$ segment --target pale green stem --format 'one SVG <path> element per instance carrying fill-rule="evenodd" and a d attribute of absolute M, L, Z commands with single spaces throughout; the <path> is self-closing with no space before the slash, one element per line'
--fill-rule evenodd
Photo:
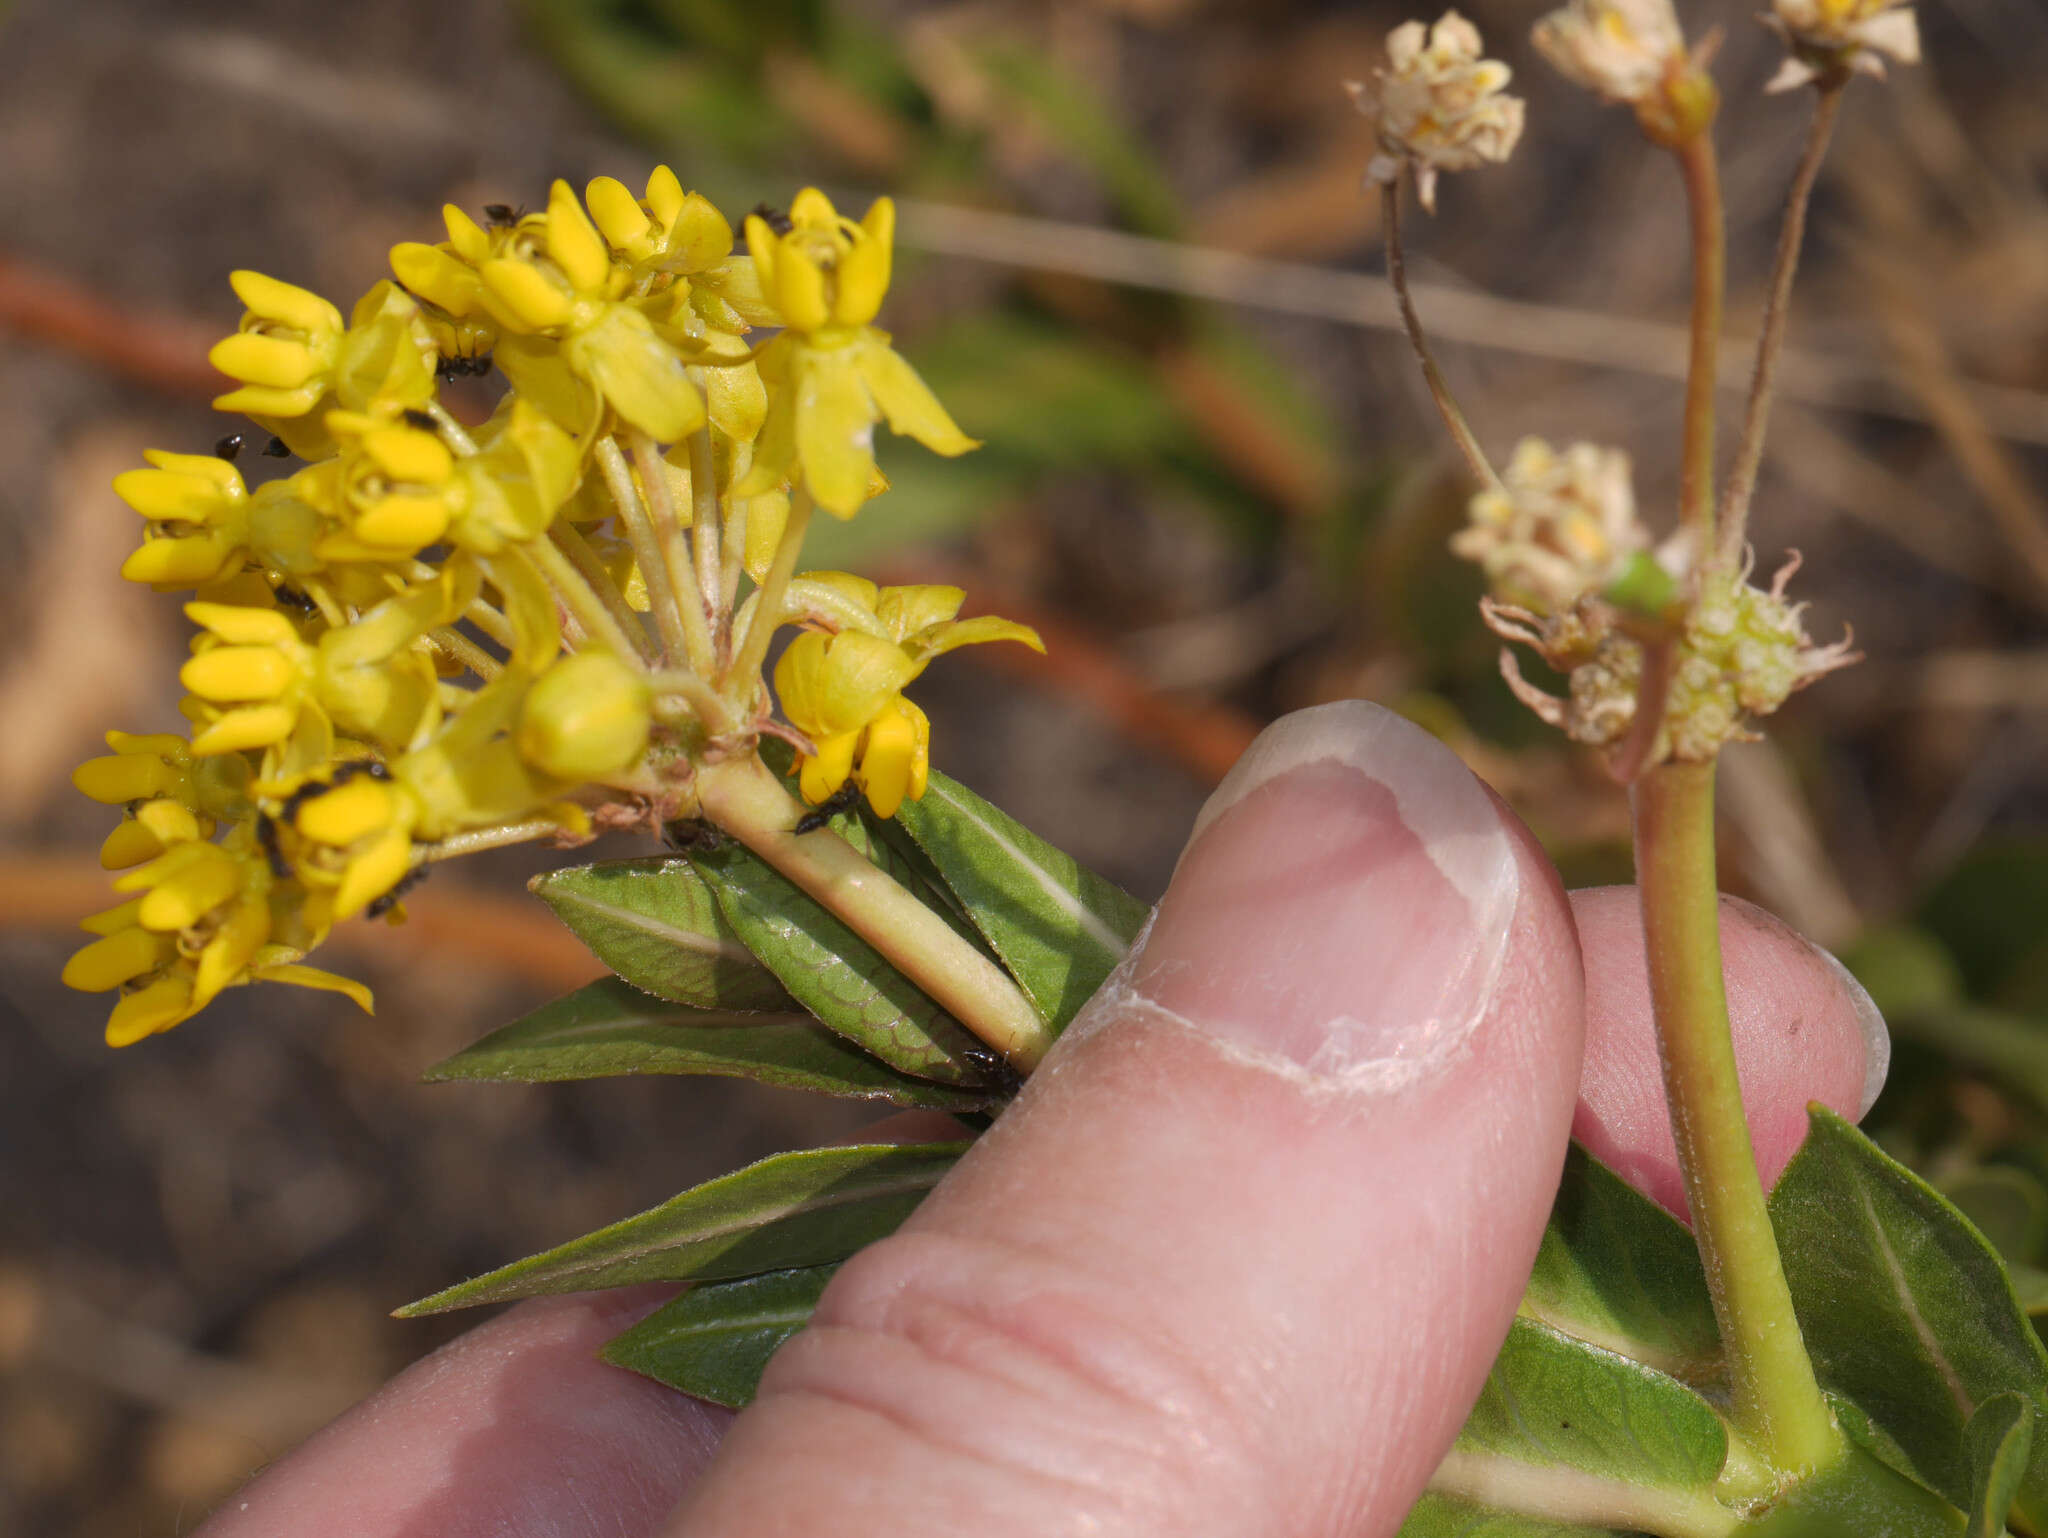
<path fill-rule="evenodd" d="M 1667 1100 L 1694 1231 L 1728 1359 L 1734 1423 L 1775 1468 L 1790 1477 L 1807 1475 L 1836 1457 L 1841 1443 L 1806 1352 L 1777 1249 L 1743 1107 L 1728 1019 L 1720 943 L 1714 840 L 1714 764 L 1669 762 L 1644 774 L 1633 786 L 1636 855 L 1651 988 Z"/>
<path fill-rule="evenodd" d="M 596 457 L 648 591 L 652 611 L 663 642 L 666 660 L 673 665 L 700 668 L 700 659 L 692 654 L 690 634 L 685 630 L 682 612 L 669 578 L 666 563 L 624 455 L 610 436 L 600 438 L 595 447 Z"/>
<path fill-rule="evenodd" d="M 726 692 L 730 695 L 735 687 L 745 690 L 745 698 L 751 700 L 757 692 L 756 681 L 763 666 L 772 635 L 780 622 L 786 593 L 798 561 L 813 507 L 809 493 L 800 487 L 792 495 L 789 514 L 768 576 L 752 600 L 752 614 L 733 662 L 725 676 Z"/>
<path fill-rule="evenodd" d="M 454 834 L 432 843 L 417 846 L 417 864 L 433 863 L 487 850 L 531 841 L 565 832 L 561 824 L 553 819 L 536 818 L 489 828 Z"/>
<path fill-rule="evenodd" d="M 631 433 L 632 452 L 654 531 L 686 639 L 687 664 L 708 679 L 716 675 L 716 653 L 703 593 L 697 581 L 691 547 L 693 541 L 680 522 L 669 466 L 655 440 L 641 431 Z"/>
<path fill-rule="evenodd" d="M 743 574 L 748 521 L 747 512 L 747 498 L 729 497 L 729 509 L 724 526 L 721 554 L 720 611 L 726 618 L 725 643 L 729 654 L 733 633 L 732 615 L 738 601 L 740 581 Z"/>
<path fill-rule="evenodd" d="M 539 538 L 516 546 L 548 583 L 563 606 L 588 638 L 612 651 L 622 661 L 637 662 L 641 654 L 569 556 L 551 539 Z"/>
<path fill-rule="evenodd" d="M 1690 345 L 1684 409 L 1681 475 L 1681 527 L 1693 535 L 1695 558 L 1704 564 L 1713 548 L 1716 419 L 1715 397 L 1718 381 L 1718 352 L 1723 322 L 1726 258 L 1725 213 L 1719 183 L 1718 160 L 1709 128 L 1700 131 L 1675 149 L 1685 181 L 1693 248 L 1693 294 L 1690 321 Z"/>
<path fill-rule="evenodd" d="M 451 627 L 440 627 L 429 632 L 430 643 L 446 653 L 486 682 L 497 677 L 502 673 L 502 662 L 485 651 L 470 639 Z"/>
<path fill-rule="evenodd" d="M 1757 350 L 1741 439 L 1720 506 L 1716 561 L 1723 570 L 1735 570 L 1741 562 L 1749 512 L 1761 465 L 1779 359 L 1783 348 L 1811 198 L 1839 116 L 1846 78 L 1828 76 L 1820 83 L 1805 149 L 1794 177 L 1781 230 Z"/>
<path fill-rule="evenodd" d="M 513 645 L 514 633 L 509 620 L 502 612 L 483 599 L 479 598 L 472 601 L 464 611 L 464 617 L 493 641 L 508 648 Z"/>
<path fill-rule="evenodd" d="M 550 528 L 549 535 L 573 564 L 611 615 L 619 630 L 632 643 L 631 655 L 650 666 L 656 659 L 656 649 L 638 615 L 634 612 L 596 552 L 572 523 L 558 518 Z"/>
<path fill-rule="evenodd" d="M 1401 229 L 1401 199 L 1399 182 L 1388 182 L 1383 188 L 1383 224 L 1386 242 L 1389 279 L 1397 297 L 1401 316 L 1437 410 L 1480 486 L 1498 490 L 1500 481 L 1456 402 L 1428 344 L 1407 284 Z"/>
<path fill-rule="evenodd" d="M 942 917 L 829 829 L 798 836 L 792 828 L 807 809 L 794 801 L 774 774 L 751 753 L 700 768 L 696 787 L 704 815 L 811 895 L 870 944 L 911 981 L 1023 1074 L 1038 1066 L 1052 1040 L 1050 1030 L 1012 980 L 993 961 L 961 937 Z"/>
<path fill-rule="evenodd" d="M 424 409 L 434 420 L 444 440 L 457 454 L 471 456 L 477 452 L 477 446 L 467 430 L 436 400 L 430 400 Z"/>
<path fill-rule="evenodd" d="M 688 439 L 692 504 L 692 544 L 695 558 L 697 582 L 709 619 L 710 637 L 714 653 L 722 662 L 730 655 L 730 613 L 723 601 L 721 549 L 721 499 L 717 482 L 711 427 L 708 423 Z"/>
<path fill-rule="evenodd" d="M 687 670 L 656 670 L 649 678 L 650 687 L 657 696 L 679 697 L 687 702 L 692 715 L 705 727 L 707 733 L 714 736 L 724 731 L 728 724 L 727 708 L 722 698 L 697 675 Z"/>

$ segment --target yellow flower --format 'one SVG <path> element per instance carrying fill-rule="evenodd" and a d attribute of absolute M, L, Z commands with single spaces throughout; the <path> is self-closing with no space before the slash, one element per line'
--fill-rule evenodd
<path fill-rule="evenodd" d="M 860 223 L 839 215 L 827 197 L 816 188 L 806 188 L 793 201 L 786 230 L 778 234 L 765 217 L 757 213 L 746 219 L 746 235 L 762 293 L 786 326 L 802 333 L 867 327 L 878 312 L 891 277 L 895 207 L 891 198 L 878 198 Z"/>
<path fill-rule="evenodd" d="M 421 818 L 417 796 L 381 762 L 354 760 L 336 766 L 323 789 L 302 786 L 288 801 L 288 813 L 280 819 L 283 848 L 298 879 L 327 900 L 335 920 L 351 918 L 397 887 L 413 866 L 413 833 Z"/>
<path fill-rule="evenodd" d="M 128 557 L 121 568 L 123 577 L 164 590 L 195 586 L 228 578 L 241 565 L 248 535 L 249 494 L 241 474 L 228 460 L 149 449 L 144 456 L 153 468 L 127 470 L 114 478 L 113 491 L 151 523 L 145 543 Z"/>
<path fill-rule="evenodd" d="M 1512 74 L 1506 63 L 1480 58 L 1481 37 L 1472 24 L 1452 9 L 1427 30 L 1419 21 L 1397 27 L 1387 39 L 1388 67 L 1376 71 L 1376 84 L 1346 83 L 1357 105 L 1376 124 L 1381 152 L 1368 166 L 1368 180 L 1392 186 L 1407 165 L 1414 168 L 1418 198 L 1425 210 L 1434 211 L 1437 174 L 1472 169 L 1488 162 L 1503 162 L 1510 156 L 1524 125 L 1525 103 L 1502 93 Z"/>
<path fill-rule="evenodd" d="M 236 334 L 213 346 L 208 359 L 223 373 L 240 381 L 242 387 L 214 399 L 215 409 L 279 418 L 302 417 L 320 401 L 338 357 L 344 328 L 342 315 L 332 304 L 309 291 L 250 270 L 233 271 L 230 283 L 247 308 Z"/>
<path fill-rule="evenodd" d="M 241 758 L 198 758 L 184 738 L 170 734 L 137 735 L 114 731 L 105 737 L 115 753 L 86 761 L 72 773 L 73 786 L 95 801 L 131 809 L 103 844 L 99 855 L 104 869 L 123 869 L 156 858 L 174 843 L 211 837 L 217 824 L 248 815 L 249 765 Z"/>
<path fill-rule="evenodd" d="M 806 801 L 820 804 L 852 778 L 879 816 L 892 817 L 902 801 L 923 795 L 929 761 L 929 720 L 900 693 L 936 656 L 963 645 L 1013 639 L 1042 652 L 1043 644 L 1030 628 L 991 616 L 954 620 L 965 594 L 958 588 L 934 585 L 881 588 L 846 573 L 810 573 L 805 580 L 843 600 L 852 617 L 865 613 L 874 628 L 844 628 L 832 636 L 809 630 L 792 639 L 776 666 L 775 684 L 786 718 L 809 738 L 818 751 L 800 758 L 800 788 Z"/>
<path fill-rule="evenodd" d="M 1884 55 L 1905 66 L 1919 63 L 1921 53 L 1916 13 L 1901 0 L 1773 0 L 1771 12 L 1763 19 L 1794 51 L 1765 89 L 1776 92 L 1797 88 L 1837 69 L 1846 68 L 1881 78 L 1885 75 Z"/>

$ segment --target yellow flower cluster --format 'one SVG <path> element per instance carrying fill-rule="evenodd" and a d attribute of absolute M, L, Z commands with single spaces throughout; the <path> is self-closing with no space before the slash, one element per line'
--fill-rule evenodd
<path fill-rule="evenodd" d="M 65 969 L 72 986 L 117 993 L 107 1039 L 121 1045 L 179 1023 L 230 986 L 266 979 L 341 990 L 369 1007 L 361 986 L 300 964 L 339 919 L 389 911 L 430 861 L 478 847 L 695 815 L 694 766 L 749 750 L 769 730 L 803 746 L 800 788 L 815 803 L 853 781 L 884 817 L 924 788 L 930 727 L 901 691 L 937 654 L 964 644 L 1037 636 L 993 617 L 960 621 L 957 588 L 880 588 L 840 573 L 798 574 L 796 559 L 812 506 L 849 518 L 883 488 L 871 444 L 877 420 L 947 455 L 974 447 L 873 322 L 891 280 L 894 208 L 883 198 L 857 223 L 806 189 L 785 218 L 754 215 L 739 253 L 729 221 L 662 166 L 639 194 L 607 177 L 577 193 L 558 180 L 542 213 L 444 211 L 445 241 L 395 246 L 391 269 L 346 315 L 319 295 L 253 271 L 233 274 L 244 320 L 209 356 L 237 385 L 214 402 L 273 436 L 268 455 L 305 462 L 252 486 L 232 434 L 210 456 L 154 451 L 114 489 L 146 522 L 124 576 L 178 594 L 196 631 L 180 675 L 188 735 L 108 736 L 113 752 L 78 769 L 77 786 L 125 815 L 101 852 L 126 902 L 86 922 L 94 937 Z M 776 724 L 763 673 L 772 635 L 799 627 L 776 672 L 787 724 Z"/>

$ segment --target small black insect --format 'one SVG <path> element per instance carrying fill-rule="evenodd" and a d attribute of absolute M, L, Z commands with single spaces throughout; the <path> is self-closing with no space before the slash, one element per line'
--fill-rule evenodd
<path fill-rule="evenodd" d="M 461 355 L 443 356 L 436 370 L 437 377 L 444 383 L 462 377 L 487 375 L 492 369 L 491 353 L 486 352 L 471 356 Z"/>
<path fill-rule="evenodd" d="M 426 431 L 435 431 L 437 426 L 435 418 L 426 411 L 408 408 L 403 413 L 403 417 L 407 424 L 415 428 Z"/>
<path fill-rule="evenodd" d="M 274 589 L 274 595 L 281 604 L 295 609 L 303 613 L 310 613 L 316 610 L 318 606 L 313 599 L 302 591 L 287 584 L 281 584 Z"/>
<path fill-rule="evenodd" d="M 238 432 L 222 436 L 216 441 L 213 451 L 215 457 L 231 462 L 235 460 L 245 443 L 245 435 Z"/>
<path fill-rule="evenodd" d="M 382 762 L 371 759 L 356 759 L 340 763 L 325 781 L 310 780 L 300 785 L 285 799 L 277 815 L 279 821 L 290 822 L 305 803 L 358 777 L 387 781 L 392 778 L 390 771 Z"/>
<path fill-rule="evenodd" d="M 259 844 L 264 852 L 273 876 L 279 879 L 287 879 L 292 873 L 292 867 L 284 855 L 280 846 L 277 821 L 266 813 L 258 811 L 256 825 L 256 834 Z"/>
<path fill-rule="evenodd" d="M 267 457 L 279 459 L 289 457 L 292 452 L 280 437 L 272 436 L 261 452 Z"/>
<path fill-rule="evenodd" d="M 862 804 L 863 796 L 861 788 L 849 780 L 824 801 L 818 804 L 795 824 L 793 832 L 800 835 L 818 831 L 826 827 L 834 816 L 853 810 Z"/>
<path fill-rule="evenodd" d="M 412 868 L 388 891 L 370 902 L 364 910 L 365 918 L 374 919 L 383 917 L 396 907 L 406 893 L 417 886 L 426 879 L 429 873 L 429 867 L 420 865 Z"/>
<path fill-rule="evenodd" d="M 523 208 L 503 203 L 490 203 L 483 206 L 483 211 L 490 227 L 510 227 L 516 225 L 526 212 Z"/>
<path fill-rule="evenodd" d="M 698 819 L 678 819 L 664 824 L 662 832 L 664 841 L 668 846 L 681 852 L 713 852 L 725 846 L 726 836 L 711 823 Z"/>
<path fill-rule="evenodd" d="M 1023 1078 L 1001 1054 L 990 1048 L 978 1045 L 961 1051 L 958 1055 L 975 1069 L 994 1093 L 1004 1099 L 1013 1098 L 1022 1086 Z"/>
<path fill-rule="evenodd" d="M 763 201 L 753 211 L 754 215 L 764 220 L 776 235 L 787 235 L 793 230 L 793 222 L 787 213 L 777 209 Z"/>

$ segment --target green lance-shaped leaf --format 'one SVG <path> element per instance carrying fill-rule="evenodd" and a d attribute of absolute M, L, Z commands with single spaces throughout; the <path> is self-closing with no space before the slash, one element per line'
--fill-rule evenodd
<path fill-rule="evenodd" d="M 691 856 L 734 930 L 797 1002 L 828 1026 L 900 1072 L 952 1084 L 980 1086 L 1003 1079 L 1000 1060 L 851 929 L 794 884 L 741 845 L 731 844 Z"/>
<path fill-rule="evenodd" d="M 674 856 L 602 862 L 543 873 L 529 885 L 606 965 L 633 985 L 660 998 L 705 1009 L 789 1011 L 793 1003 L 772 972 L 749 951 L 690 862 Z"/>
<path fill-rule="evenodd" d="M 1967 1424 L 1966 1437 L 1973 1473 L 1973 1494 L 1967 1538 L 2002 1538 L 2008 1513 L 2012 1510 L 2031 1457 L 2037 1411 L 2032 1403 L 2018 1394 L 2006 1393 L 1989 1397 Z"/>
<path fill-rule="evenodd" d="M 1771 1212 L 1805 1342 L 1824 1388 L 1854 1404 L 1911 1462 L 1905 1471 L 1961 1509 L 1969 1508 L 1974 1480 L 1965 1428 L 1982 1403 L 2003 1392 L 2015 1392 L 2039 1404 L 2048 1392 L 2048 1358 L 2016 1301 L 2011 1282 L 1994 1248 L 1938 1192 L 1881 1151 L 1850 1124 L 1817 1105 L 1811 1108 L 1809 1137 L 1771 1195 Z M 2048 1459 L 2034 1455 L 2017 1498 L 2031 1527 L 2048 1520 Z"/>
<path fill-rule="evenodd" d="M 928 857 L 1038 1010 L 1056 1029 L 1063 1028 L 1121 960 L 1147 917 L 1145 906 L 952 779 L 933 770 L 923 799 L 902 805 L 897 819 Z"/>
<path fill-rule="evenodd" d="M 1693 1238 L 1674 1217 L 1635 1190 L 1577 1145 L 1573 1145 L 1520 1312 L 1568 1335 L 1608 1349 L 1698 1387 L 1718 1386 L 1726 1376 L 1711 1299 Z"/>
<path fill-rule="evenodd" d="M 988 1091 L 942 1084 L 901 1074 L 805 1014 L 708 1011 L 655 999 L 615 977 L 594 982 L 546 1005 L 427 1070 L 427 1082 L 459 1080 L 534 1083 L 630 1075 L 668 1074 L 737 1077 L 785 1088 L 948 1111 L 987 1111 L 995 1100 Z"/>
<path fill-rule="evenodd" d="M 777 1155 L 687 1191 L 653 1209 L 433 1295 L 398 1311 L 407 1317 L 524 1297 L 661 1281 L 720 1280 L 839 1261 L 894 1231 L 967 1148 L 964 1142 L 826 1147 Z"/>
<path fill-rule="evenodd" d="M 695 1396 L 738 1409 L 753 1399 L 761 1375 L 774 1351 L 808 1321 L 837 1265 L 775 1271 L 738 1280 L 697 1285 L 607 1344 L 599 1354 L 605 1359 Z"/>

